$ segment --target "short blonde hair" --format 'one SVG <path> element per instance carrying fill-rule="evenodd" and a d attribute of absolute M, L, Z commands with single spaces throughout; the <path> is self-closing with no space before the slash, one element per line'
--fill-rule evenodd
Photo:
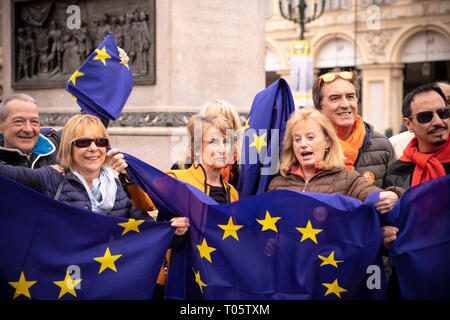
<path fill-rule="evenodd" d="M 200 112 L 201 115 L 208 115 L 210 114 L 221 115 L 228 119 L 228 120 L 232 122 L 233 128 L 237 130 L 241 127 L 241 122 L 239 116 L 237 112 L 232 104 L 226 101 L 222 100 L 215 100 L 205 104 Z"/>
<path fill-rule="evenodd" d="M 191 117 L 188 121 L 186 128 L 189 135 L 190 145 L 191 159 L 194 160 L 195 158 L 195 152 L 201 151 L 203 136 L 208 129 L 212 128 L 217 129 L 225 136 L 234 129 L 230 120 L 224 117 L 219 115 L 213 114 L 206 115 L 196 114 Z M 197 125 L 201 125 L 201 134 L 195 130 Z M 233 134 L 233 141 L 235 140 L 235 136 Z"/>
<path fill-rule="evenodd" d="M 311 119 L 316 121 L 321 127 L 325 136 L 328 137 L 330 144 L 329 150 L 326 152 L 324 161 L 321 163 L 323 169 L 330 169 L 334 167 L 341 168 L 345 168 L 345 158 L 340 143 L 333 126 L 329 119 L 319 111 L 310 107 L 306 107 L 292 113 L 287 123 L 283 144 L 283 149 L 280 164 L 280 174 L 285 177 L 286 177 L 292 166 L 298 166 L 299 164 L 293 149 L 293 129 L 298 125 L 300 125 L 304 122 Z"/>
<path fill-rule="evenodd" d="M 84 134 L 88 128 L 94 131 L 98 138 L 105 138 L 109 139 L 108 133 L 105 127 L 102 123 L 97 117 L 90 115 L 83 114 L 79 114 L 74 116 L 70 118 L 64 127 L 60 143 L 57 159 L 60 165 L 66 168 L 71 168 L 72 164 L 72 142 L 80 138 L 85 137 Z"/>

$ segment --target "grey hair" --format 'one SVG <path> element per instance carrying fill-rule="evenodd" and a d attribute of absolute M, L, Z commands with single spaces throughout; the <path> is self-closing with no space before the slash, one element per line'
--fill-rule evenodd
<path fill-rule="evenodd" d="M 19 100 L 34 103 L 37 107 L 37 104 L 34 98 L 33 98 L 27 94 L 23 93 L 17 93 L 7 96 L 0 104 L 0 122 L 4 122 L 6 119 L 8 115 L 7 105 L 10 101 L 15 100 Z"/>

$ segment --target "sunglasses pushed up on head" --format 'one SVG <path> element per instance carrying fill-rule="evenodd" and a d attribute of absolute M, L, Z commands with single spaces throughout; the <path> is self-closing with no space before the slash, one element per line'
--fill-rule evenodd
<path fill-rule="evenodd" d="M 441 107 L 434 111 L 425 111 L 419 112 L 413 116 L 414 115 L 412 115 L 407 118 L 411 119 L 415 117 L 419 123 L 426 123 L 430 122 L 433 118 L 435 112 L 439 117 L 441 119 L 448 119 L 450 115 L 450 109 L 447 107 Z"/>
<path fill-rule="evenodd" d="M 318 87 L 320 88 L 323 81 L 324 82 L 326 83 L 334 81 L 337 77 L 347 80 L 354 80 L 354 73 L 350 71 L 343 71 L 339 72 L 332 72 L 324 74 L 319 77 Z"/>
<path fill-rule="evenodd" d="M 106 138 L 98 138 L 94 139 L 88 138 L 81 138 L 72 142 L 72 144 L 79 148 L 85 148 L 89 147 L 93 141 L 97 147 L 108 147 L 109 145 L 109 140 Z"/>

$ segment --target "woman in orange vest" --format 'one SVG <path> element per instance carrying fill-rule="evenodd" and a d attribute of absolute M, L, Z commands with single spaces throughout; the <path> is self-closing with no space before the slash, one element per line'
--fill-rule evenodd
<path fill-rule="evenodd" d="M 212 114 L 208 115 L 202 115 L 198 114 L 191 117 L 187 124 L 187 129 L 190 141 L 190 156 L 193 161 L 192 165 L 188 169 L 172 170 L 165 171 L 167 174 L 184 182 L 188 183 L 202 191 L 221 204 L 237 201 L 239 198 L 237 191 L 231 184 L 224 180 L 221 174 L 221 170 L 229 164 L 230 155 L 234 152 L 233 146 L 236 139 L 235 131 L 231 122 L 224 117 Z M 151 211 L 156 210 L 156 208 L 149 196 L 128 178 L 125 169 L 127 166 L 122 154 L 119 154 L 117 149 L 113 149 L 108 152 L 111 167 L 117 171 L 128 182 L 127 190 L 135 207 L 141 210 Z M 172 226 L 177 227 L 178 232 L 184 226 L 184 233 L 175 233 L 178 237 L 174 237 L 172 244 L 172 248 L 178 242 L 184 239 L 184 234 L 189 226 L 187 218 L 172 223 Z M 157 282 L 157 286 L 155 293 L 159 296 L 162 292 L 156 293 L 162 289 L 165 284 L 168 261 L 170 257 L 170 249 L 169 251 L 166 260 Z"/>

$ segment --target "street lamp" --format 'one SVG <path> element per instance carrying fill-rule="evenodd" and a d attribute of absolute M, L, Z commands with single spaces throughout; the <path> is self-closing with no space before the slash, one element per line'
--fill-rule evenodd
<path fill-rule="evenodd" d="M 295 23 L 300 25 L 300 40 L 304 40 L 304 34 L 305 24 L 309 23 L 314 20 L 318 18 L 323 14 L 325 5 L 325 0 L 312 0 L 314 4 L 313 14 L 309 17 L 305 17 L 305 12 L 307 7 L 306 0 L 279 0 L 279 7 L 282 17 Z M 322 1 L 321 2 L 320 12 L 318 12 L 318 1 Z"/>

